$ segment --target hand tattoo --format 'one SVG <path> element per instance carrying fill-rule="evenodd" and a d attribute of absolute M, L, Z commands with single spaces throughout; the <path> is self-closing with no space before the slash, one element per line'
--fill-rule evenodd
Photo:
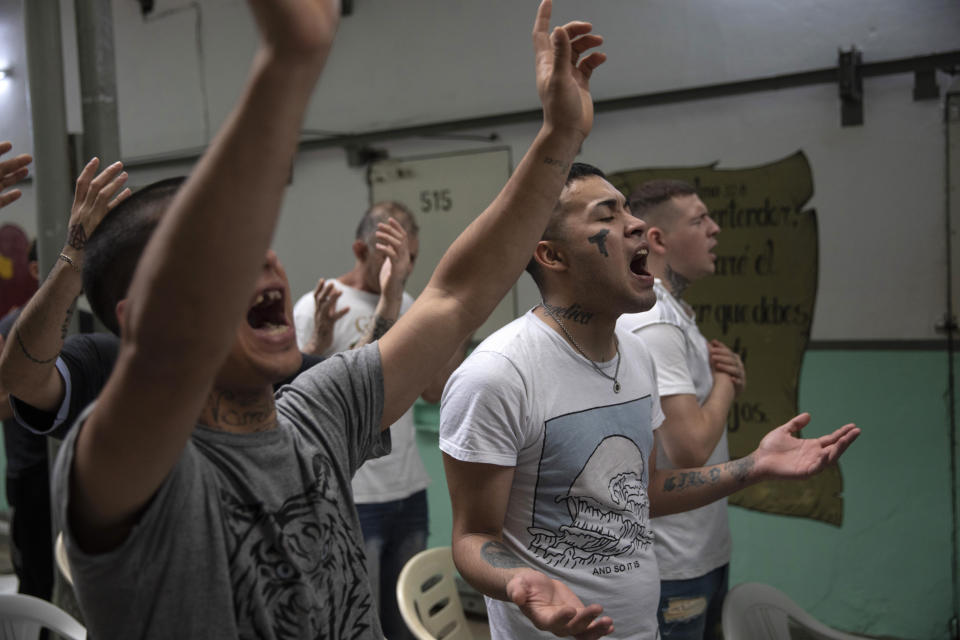
<path fill-rule="evenodd" d="M 605 243 L 606 236 L 609 234 L 609 230 L 605 229 L 588 238 L 588 241 L 592 244 L 596 244 L 601 254 L 605 257 L 609 257 L 608 251 L 606 250 Z"/>
<path fill-rule="evenodd" d="M 67 241 L 70 246 L 75 249 L 80 250 L 84 248 L 87 241 L 87 237 L 84 229 L 81 224 L 78 223 L 71 226 L 69 229 Z"/>
<path fill-rule="evenodd" d="M 484 560 L 493 567 L 498 568 L 519 568 L 529 566 L 521 560 L 510 550 L 502 543 L 498 541 L 490 541 L 483 544 L 481 548 L 481 553 Z"/>

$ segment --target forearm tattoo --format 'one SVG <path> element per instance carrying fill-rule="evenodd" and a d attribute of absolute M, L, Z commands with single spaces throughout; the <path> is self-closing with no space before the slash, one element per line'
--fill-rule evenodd
<path fill-rule="evenodd" d="M 19 347 L 28 360 L 36 364 L 48 364 L 54 362 L 59 354 L 59 353 L 48 359 L 40 359 L 31 354 L 25 345 L 20 334 L 19 330 L 15 329 L 14 331 Z"/>
<path fill-rule="evenodd" d="M 67 309 L 65 318 L 61 327 L 61 343 L 65 340 L 69 331 L 69 327 L 71 319 L 76 307 L 76 301 Z"/>
<path fill-rule="evenodd" d="M 568 172 L 570 168 L 570 164 L 558 159 L 549 156 L 545 156 L 543 163 L 547 165 L 556 167 L 564 173 Z"/>
<path fill-rule="evenodd" d="M 553 315 L 585 325 L 589 323 L 593 317 L 594 313 L 586 311 L 579 303 L 574 303 L 568 307 L 563 307 L 551 305 L 542 301 L 543 306 L 549 310 Z"/>
<path fill-rule="evenodd" d="M 87 239 L 85 231 L 81 224 L 78 223 L 73 225 L 69 228 L 67 241 L 69 246 L 75 249 L 80 250 L 84 249 Z"/>
<path fill-rule="evenodd" d="M 359 348 L 380 339 L 393 325 L 396 321 L 384 318 L 378 314 L 375 314 L 366 331 L 362 338 L 353 343 L 350 348 Z"/>
<path fill-rule="evenodd" d="M 605 229 L 588 238 L 588 241 L 592 244 L 596 244 L 601 254 L 605 257 L 609 257 L 608 251 L 606 249 L 605 244 L 606 236 L 610 233 L 609 229 Z"/>
<path fill-rule="evenodd" d="M 676 272 L 667 264 L 665 274 L 665 279 L 666 279 L 671 292 L 677 298 L 681 297 L 686 288 L 689 286 L 690 282 L 687 278 Z"/>
<path fill-rule="evenodd" d="M 497 541 L 490 541 L 483 544 L 481 548 L 481 554 L 483 558 L 490 566 L 503 569 L 528 567 L 528 565 L 521 560 L 501 542 Z"/>
<path fill-rule="evenodd" d="M 664 492 L 675 492 L 706 485 L 712 485 L 718 483 L 721 479 L 724 471 L 730 474 L 738 483 L 743 484 L 749 479 L 750 471 L 754 465 L 754 461 L 752 455 L 702 470 L 678 471 L 670 474 L 664 479 L 663 488 Z"/>

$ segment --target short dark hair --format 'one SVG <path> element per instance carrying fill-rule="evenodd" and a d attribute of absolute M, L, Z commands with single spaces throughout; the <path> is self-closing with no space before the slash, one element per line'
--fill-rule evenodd
<path fill-rule="evenodd" d="M 397 218 L 408 234 L 415 235 L 420 231 L 413 213 L 402 203 L 395 201 L 382 201 L 373 204 L 364 214 L 357 226 L 355 238 L 359 240 L 363 240 L 369 244 L 372 243 L 378 224 L 386 221 L 392 217 Z"/>
<path fill-rule="evenodd" d="M 106 214 L 86 243 L 82 278 L 85 293 L 95 316 L 115 334 L 119 335 L 120 330 L 115 311 L 117 303 L 125 298 L 135 270 L 141 256 L 160 219 L 187 178 L 177 177 L 153 183 L 139 190 Z"/>
<path fill-rule="evenodd" d="M 644 220 L 649 224 L 659 226 L 664 224 L 665 218 L 654 214 L 653 209 L 677 196 L 697 195 L 696 188 L 688 182 L 672 179 L 654 179 L 642 183 L 630 193 L 629 202 L 633 215 Z"/>
<path fill-rule="evenodd" d="M 573 182 L 593 176 L 599 177 L 606 180 L 607 178 L 603 171 L 591 164 L 579 162 L 573 162 L 564 183 L 565 187 L 570 186 Z M 560 237 L 561 208 L 559 198 L 554 210 L 542 236 L 540 240 L 554 240 Z M 526 267 L 526 271 L 531 275 L 538 287 L 542 289 L 542 272 L 534 257 L 531 258 Z"/>
<path fill-rule="evenodd" d="M 33 239 L 29 247 L 27 257 L 29 262 L 38 262 L 37 243 L 36 239 Z"/>

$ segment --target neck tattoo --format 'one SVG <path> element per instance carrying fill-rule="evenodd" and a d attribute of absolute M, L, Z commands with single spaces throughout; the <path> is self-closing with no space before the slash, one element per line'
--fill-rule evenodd
<path fill-rule="evenodd" d="M 687 287 L 689 286 L 690 282 L 687 278 L 676 272 L 668 265 L 666 265 L 665 276 L 668 286 L 672 295 L 679 299 L 682 295 Z"/>
<path fill-rule="evenodd" d="M 612 381 L 614 393 L 619 393 L 621 389 L 621 385 L 618 380 L 619 371 L 621 359 L 618 342 L 615 337 L 617 361 L 614 374 L 615 375 L 611 376 L 601 369 L 597 363 L 586 354 L 569 332 L 560 318 L 555 312 L 555 308 L 550 306 L 542 300 L 541 304 L 546 314 L 552 318 L 557 324 L 565 336 L 576 350 L 581 355 L 588 360 L 594 369 L 604 377 Z"/>

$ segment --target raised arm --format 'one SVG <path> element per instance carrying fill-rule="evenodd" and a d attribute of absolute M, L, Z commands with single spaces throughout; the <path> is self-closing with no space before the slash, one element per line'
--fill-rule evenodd
<path fill-rule="evenodd" d="M 570 635 L 582 639 L 598 638 L 613 632 L 613 621 L 607 616 L 602 616 L 602 606 L 595 604 L 586 607 L 567 586 L 528 566 L 502 542 L 502 527 L 514 473 L 511 467 L 460 461 L 443 453 L 444 466 L 453 507 L 453 524 L 452 547 L 455 564 L 463 577 L 473 586 L 488 596 L 517 604 L 538 629 L 549 631 L 561 637 Z"/>
<path fill-rule="evenodd" d="M 650 455 L 650 478 L 648 490 L 651 518 L 697 508 L 733 493 L 738 490 L 766 479 L 777 478 L 804 478 L 814 475 L 838 460 L 840 456 L 859 435 L 861 430 L 850 423 L 820 438 L 804 439 L 798 438 L 800 430 L 810 422 L 809 414 L 803 413 L 771 431 L 765 436 L 756 450 L 744 458 L 708 467 L 666 470 L 657 470 L 655 466 L 656 451 Z"/>
<path fill-rule="evenodd" d="M 453 243 L 439 263 L 431 279 L 412 307 L 380 341 L 386 399 L 382 424 L 385 429 L 401 415 L 425 389 L 437 371 L 450 359 L 459 344 L 481 325 L 522 272 L 544 230 L 564 184 L 571 163 L 592 126 L 593 108 L 588 81 L 594 69 L 605 60 L 604 54 L 596 52 L 580 56 L 603 41 L 591 32 L 592 26 L 580 21 L 550 30 L 551 0 L 542 0 L 533 29 L 538 94 L 543 105 L 544 123 L 534 142 L 497 198 Z"/>
<path fill-rule="evenodd" d="M 306 106 L 329 51 L 339 18 L 340 6 L 335 0 L 250 0 L 262 41 L 241 99 L 160 222 L 141 259 L 129 290 L 123 321 L 123 341 L 115 370 L 77 439 L 71 479 L 70 517 L 77 537 L 90 550 L 110 549 L 124 539 L 138 513 L 159 487 L 180 456 L 204 404 L 206 396 L 235 339 L 235 331 L 250 299 L 274 230 Z"/>
<path fill-rule="evenodd" d="M 22 194 L 20 189 L 4 190 L 28 177 L 29 171 L 27 167 L 32 161 L 32 157 L 27 154 L 21 154 L 12 158 L 0 161 L 0 208 L 5 207 L 20 198 Z M 0 156 L 12 150 L 12 142 L 0 142 Z"/>
<path fill-rule="evenodd" d="M 26 304 L 11 333 L 11 337 L 0 358 L 0 384 L 16 398 L 42 411 L 53 413 L 62 402 L 65 391 L 64 382 L 54 363 L 62 348 L 77 299 L 82 291 L 82 271 L 86 241 L 109 211 L 131 194 L 124 186 L 127 176 L 120 161 L 112 164 L 98 174 L 99 158 L 93 158 L 82 171 L 76 182 L 75 196 L 68 225 L 68 235 L 59 257 L 39 289 Z"/>

